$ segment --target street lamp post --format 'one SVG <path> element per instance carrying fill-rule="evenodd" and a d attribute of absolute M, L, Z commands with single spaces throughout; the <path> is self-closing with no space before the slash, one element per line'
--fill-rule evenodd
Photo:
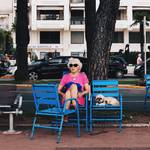
<path fill-rule="evenodd" d="M 145 15 L 143 20 L 144 28 L 144 72 L 145 70 L 144 74 L 146 75 L 147 73 L 147 69 L 146 56 L 146 17 Z"/>

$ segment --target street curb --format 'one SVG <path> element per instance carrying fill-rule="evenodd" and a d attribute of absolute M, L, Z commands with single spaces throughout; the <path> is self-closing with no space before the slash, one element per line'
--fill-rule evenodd
<path fill-rule="evenodd" d="M 0 77 L 0 79 L 14 79 L 14 76 L 12 75 L 7 75 Z"/>
<path fill-rule="evenodd" d="M 119 85 L 119 88 L 127 88 L 131 89 L 129 88 L 140 89 L 144 89 L 146 87 L 144 86 L 140 86 L 126 85 Z M 32 86 L 32 84 L 16 84 L 16 87 L 21 88 L 31 88 Z"/>
<path fill-rule="evenodd" d="M 145 87 L 146 86 L 141 86 L 127 85 L 122 85 L 120 83 L 118 87 L 121 88 L 127 88 L 132 89 L 130 88 L 139 89 L 144 89 Z M 28 83 L 30 84 L 16 84 L 16 87 L 19 88 L 31 88 L 32 87 L 32 83 Z M 7 82 L 7 84 L 8 84 L 8 83 Z"/>
<path fill-rule="evenodd" d="M 132 123 L 130 124 L 122 124 L 122 127 L 130 127 L 128 128 L 133 127 L 139 127 L 137 128 L 144 127 L 148 127 L 149 128 L 150 127 L 150 123 Z M 97 127 L 105 127 L 103 126 L 108 127 L 118 127 L 118 124 L 108 125 L 101 125 L 95 124 L 92 126 Z M 32 127 L 32 124 L 17 124 L 16 122 L 15 126 L 20 127 Z M 0 126 L 7 126 L 7 124 L 1 124 Z M 47 125 L 49 124 L 45 124 L 43 125 Z M 83 125 L 80 126 L 83 127 Z"/>
<path fill-rule="evenodd" d="M 119 84 L 119 88 L 145 88 L 145 86 L 141 86 L 131 85 L 127 85 Z"/>

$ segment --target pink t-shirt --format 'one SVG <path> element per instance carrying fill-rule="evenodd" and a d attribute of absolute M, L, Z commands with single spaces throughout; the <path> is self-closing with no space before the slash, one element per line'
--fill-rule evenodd
<path fill-rule="evenodd" d="M 74 82 L 80 84 L 82 87 L 82 92 L 84 89 L 84 85 L 87 83 L 89 83 L 88 79 L 85 73 L 83 72 L 81 73 L 79 73 L 76 77 L 72 77 L 70 73 L 64 75 L 62 79 L 61 80 L 60 85 L 64 86 L 66 83 L 70 82 Z M 80 105 L 84 105 L 85 103 L 84 97 L 82 97 L 84 96 L 80 97 L 79 96 L 78 101 Z"/>

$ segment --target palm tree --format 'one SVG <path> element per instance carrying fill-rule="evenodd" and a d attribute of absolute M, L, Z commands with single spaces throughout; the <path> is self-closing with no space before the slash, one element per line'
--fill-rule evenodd
<path fill-rule="evenodd" d="M 4 29 L 0 29 L 0 50 L 4 50 L 5 46 L 5 30 Z"/>
<path fill-rule="evenodd" d="M 12 54 L 13 44 L 13 40 L 11 35 L 11 31 L 5 31 L 5 53 L 10 54 Z"/>
<path fill-rule="evenodd" d="M 139 30 L 140 34 L 140 46 L 142 57 L 143 60 L 144 58 L 144 24 L 143 19 L 145 15 L 146 17 L 146 19 L 147 21 L 150 20 L 150 16 L 148 12 L 143 10 L 139 11 L 137 11 L 134 13 L 134 17 L 135 21 L 134 22 L 131 26 L 133 26 L 139 24 L 140 26 Z M 149 25 L 148 22 L 146 22 L 146 25 Z"/>
<path fill-rule="evenodd" d="M 17 70 L 15 74 L 15 79 L 23 81 L 28 80 L 28 70 L 27 53 L 27 47 L 29 42 L 29 38 L 28 21 L 28 0 L 17 0 L 17 13 L 16 30 L 16 56 Z"/>
<path fill-rule="evenodd" d="M 90 50 L 90 56 L 88 56 L 89 61 L 89 65 L 90 75 L 89 73 L 90 80 L 97 79 L 106 79 L 108 75 L 108 65 L 109 55 L 111 47 L 112 41 L 112 36 L 115 29 L 115 26 L 117 14 L 118 13 L 120 0 L 99 0 L 100 2 L 97 12 L 93 13 L 94 9 L 85 9 L 85 11 L 93 11 L 91 12 L 87 12 L 84 14 L 91 13 L 94 15 L 90 15 L 92 16 L 86 19 L 90 20 L 85 22 L 88 24 L 92 18 L 93 21 L 93 16 L 95 20 L 92 22 L 95 22 L 90 25 L 94 26 L 90 29 L 92 30 L 88 36 L 91 36 L 90 40 L 87 40 L 87 47 L 90 45 L 90 48 L 87 48 L 88 51 Z M 85 3 L 85 8 L 89 6 L 93 1 L 91 0 L 87 0 L 84 2 L 88 1 L 88 3 Z M 86 5 L 89 4 L 88 6 Z"/>

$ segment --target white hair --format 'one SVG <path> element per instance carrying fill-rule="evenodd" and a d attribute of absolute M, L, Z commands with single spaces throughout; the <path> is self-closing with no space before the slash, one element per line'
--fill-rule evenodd
<path fill-rule="evenodd" d="M 80 71 L 82 69 L 82 65 L 81 61 L 77 58 L 72 58 L 72 56 L 69 60 L 68 64 L 67 65 L 69 69 L 69 65 L 72 64 L 78 64 L 80 68 Z"/>

